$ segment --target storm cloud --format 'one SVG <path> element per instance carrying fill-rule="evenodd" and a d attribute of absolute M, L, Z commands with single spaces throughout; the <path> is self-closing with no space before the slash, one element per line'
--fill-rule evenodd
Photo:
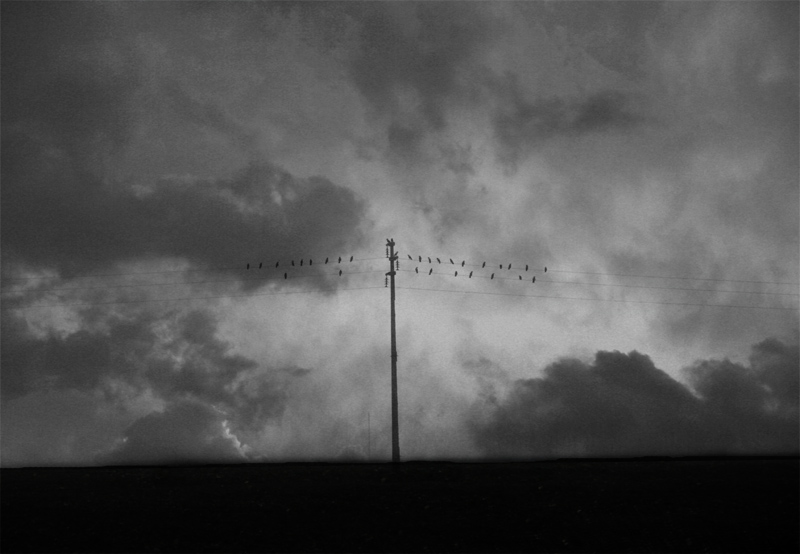
<path fill-rule="evenodd" d="M 486 455 L 499 458 L 592 456 L 682 455 L 796 454 L 800 448 L 798 420 L 798 346 L 785 344 L 777 339 L 768 339 L 755 345 L 748 366 L 724 360 L 704 360 L 684 369 L 690 387 L 682 384 L 654 365 L 650 357 L 635 351 L 628 353 L 600 351 L 590 363 L 575 359 L 562 359 L 545 367 L 543 377 L 516 381 L 505 398 L 485 397 L 477 408 L 472 423 L 473 438 Z"/>

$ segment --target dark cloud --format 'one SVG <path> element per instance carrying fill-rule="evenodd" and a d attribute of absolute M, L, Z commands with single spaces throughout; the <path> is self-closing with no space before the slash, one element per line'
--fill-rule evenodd
<path fill-rule="evenodd" d="M 169 405 L 164 412 L 154 412 L 134 422 L 124 433 L 121 445 L 109 453 L 98 457 L 97 462 L 101 464 L 126 464 L 135 465 L 183 463 L 225 463 L 246 461 L 247 457 L 237 439 L 226 430 L 224 415 L 204 404 L 191 401 L 182 401 Z"/>
<path fill-rule="evenodd" d="M 603 456 L 784 453 L 798 452 L 798 347 L 769 339 L 754 346 L 749 367 L 727 361 L 709 360 L 698 362 L 685 370 L 692 387 L 688 388 L 654 366 L 650 358 L 635 351 L 628 354 L 599 351 L 591 364 L 574 359 L 563 359 L 545 368 L 544 377 L 516 381 L 506 399 L 485 398 L 471 423 L 475 442 L 487 456 L 495 457 Z"/>
<path fill-rule="evenodd" d="M 532 101 L 525 98 L 515 75 L 507 75 L 503 80 L 496 80 L 491 84 L 501 101 L 493 116 L 492 122 L 495 136 L 499 143 L 498 150 L 501 161 L 513 165 L 524 152 L 558 136 L 575 136 L 587 133 L 625 130 L 643 123 L 645 119 L 628 109 L 629 98 L 620 91 L 603 91 L 579 100 L 568 100 L 556 97 L 546 98 Z"/>
<path fill-rule="evenodd" d="M 3 51 L 13 53 L 3 63 L 2 162 L 2 250 L 4 275 L 13 269 L 54 270 L 67 279 L 142 259 L 187 260 L 198 268 L 243 267 L 248 263 L 303 256 L 343 254 L 359 246 L 361 238 L 358 232 L 365 206 L 352 192 L 321 177 L 301 179 L 254 155 L 255 135 L 236 121 L 218 101 L 189 90 L 178 71 L 173 78 L 150 68 L 142 49 L 135 46 L 138 37 L 108 7 L 43 3 L 32 6 L 13 2 L 3 8 Z M 206 174 L 201 163 L 185 177 L 175 176 L 166 166 L 149 177 L 146 166 L 123 172 L 127 151 L 145 132 L 149 142 L 174 147 L 173 158 L 186 161 L 181 149 L 205 133 L 224 138 L 232 154 L 251 161 L 229 176 Z M 246 289 L 260 284 L 248 281 Z M 155 113 L 162 121 L 151 120 Z"/>

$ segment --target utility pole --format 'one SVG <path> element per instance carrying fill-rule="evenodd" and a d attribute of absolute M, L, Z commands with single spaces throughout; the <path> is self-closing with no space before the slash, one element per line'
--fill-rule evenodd
<path fill-rule="evenodd" d="M 387 245 L 389 252 L 390 271 L 386 274 L 390 279 L 391 301 L 391 379 L 392 423 L 392 463 L 400 462 L 399 443 L 398 406 L 397 383 L 397 362 L 396 339 L 395 308 L 395 286 L 396 264 L 398 257 L 394 252 L 395 242 L 391 239 L 387 239 Z"/>

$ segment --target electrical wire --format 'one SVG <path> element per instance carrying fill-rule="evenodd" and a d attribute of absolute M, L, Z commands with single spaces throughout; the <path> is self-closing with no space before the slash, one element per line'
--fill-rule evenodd
<path fill-rule="evenodd" d="M 510 293 L 502 293 L 475 291 L 425 288 L 415 287 L 395 286 L 399 289 L 440 292 L 467 294 L 475 294 L 505 296 L 558 299 L 579 300 L 626 303 L 649 304 L 674 305 L 687 306 L 714 307 L 757 309 L 786 310 L 796 311 L 798 308 L 768 306 L 717 304 L 674 302 L 646 301 L 577 297 L 554 296 Z"/>
<path fill-rule="evenodd" d="M 586 282 L 559 281 L 547 280 L 542 279 L 535 283 L 548 283 L 570 285 L 580 285 L 610 287 L 662 290 L 689 291 L 726 292 L 744 294 L 756 294 L 800 297 L 800 293 L 777 292 L 757 291 L 747 291 L 727 289 L 705 289 L 670 287 L 663 287 L 639 285 L 613 284 Z M 494 280 L 502 280 L 519 281 L 519 278 L 505 277 L 495 277 Z M 484 275 L 475 275 L 470 278 L 481 279 L 490 279 L 492 278 Z M 433 272 L 432 275 L 439 275 L 455 277 L 449 273 Z M 400 271 L 415 273 L 413 270 L 405 270 L 401 269 Z M 428 276 L 428 274 L 423 272 L 422 276 Z M 464 275 L 456 277 L 459 278 L 463 277 L 468 278 Z"/>
<path fill-rule="evenodd" d="M 94 274 L 82 276 L 86 278 L 109 277 L 143 275 L 150 275 L 174 273 L 187 273 L 235 270 L 248 271 L 247 267 L 237 266 L 219 266 L 210 268 L 196 269 L 166 270 L 162 271 L 144 272 L 113 273 L 105 274 Z M 10 277 L 0 279 L 3 281 L 17 281 L 40 280 L 58 278 L 57 276 L 42 276 L 38 277 Z M 343 264 L 357 262 L 381 259 L 385 257 L 373 257 L 371 258 L 355 258 L 350 262 L 349 260 L 341 262 Z M 266 267 L 261 269 L 282 270 L 282 267 Z M 340 262 L 331 262 L 327 264 L 323 262 L 317 265 L 327 265 L 339 264 Z M 261 262 L 271 266 L 274 262 Z M 249 270 L 257 270 L 257 268 L 252 268 Z M 299 266 L 294 266 L 296 270 Z"/>
<path fill-rule="evenodd" d="M 160 298 L 143 300 L 117 301 L 89 303 L 80 303 L 68 304 L 62 303 L 27 306 L 18 308 L 16 307 L 0 306 L 2 308 L 17 310 L 22 311 L 33 309 L 60 307 L 88 307 L 102 305 L 131 304 L 142 303 L 165 302 L 171 302 L 193 300 L 203 300 L 227 298 L 243 298 L 297 294 L 316 294 L 326 292 L 332 292 L 358 290 L 379 289 L 386 288 L 382 286 L 371 286 L 369 287 L 334 288 L 300 291 L 290 291 L 263 293 L 231 295 L 197 296 L 191 297 L 169 298 Z"/>
<path fill-rule="evenodd" d="M 88 290 L 109 289 L 141 287 L 178 286 L 199 284 L 253 281 L 272 281 L 283 280 L 280 276 L 274 277 L 265 277 L 233 279 L 194 281 L 167 283 L 157 283 L 129 284 L 98 286 L 74 287 L 47 289 L 9 290 L 2 291 L 0 294 L 18 294 L 48 292 Z M 333 273 L 328 272 L 323 273 L 304 275 L 288 275 L 285 280 L 292 279 L 327 276 L 338 276 L 338 273 Z M 385 270 L 367 270 L 363 271 L 349 271 L 342 274 L 345 275 L 381 272 Z"/>

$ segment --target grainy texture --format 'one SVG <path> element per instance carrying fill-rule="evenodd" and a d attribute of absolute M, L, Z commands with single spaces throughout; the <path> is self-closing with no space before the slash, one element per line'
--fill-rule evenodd
<path fill-rule="evenodd" d="M 621 461 L 556 461 L 504 464 L 404 463 L 398 470 L 387 464 L 294 464 L 174 467 L 2 469 L 2 550 L 37 552 L 285 552 L 377 551 L 538 552 L 798 552 L 798 522 L 799 460 L 791 459 L 756 459 Z"/>

